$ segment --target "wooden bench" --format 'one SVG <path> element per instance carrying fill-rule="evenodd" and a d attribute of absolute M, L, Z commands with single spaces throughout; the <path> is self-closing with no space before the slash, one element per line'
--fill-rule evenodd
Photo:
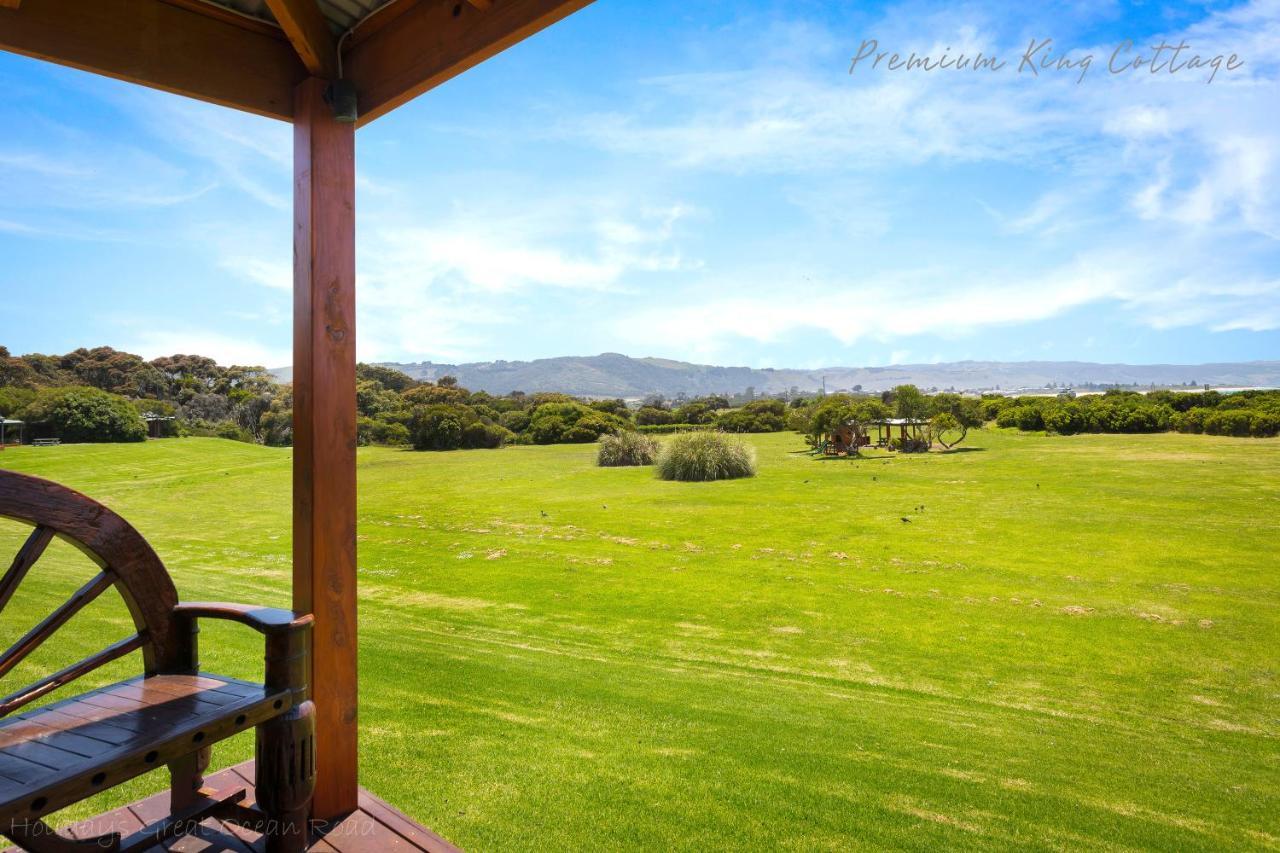
<path fill-rule="evenodd" d="M 143 850 L 178 836 L 210 817 L 236 823 L 266 834 L 268 850 L 293 851 L 305 849 L 314 776 L 314 710 L 307 685 L 310 615 L 298 616 L 289 611 L 240 605 L 178 602 L 176 590 L 158 556 L 136 530 L 109 509 L 72 490 L 38 478 L 0 471 L 0 516 L 34 526 L 0 583 L 0 613 L 54 537 L 62 538 L 89 557 L 98 573 L 0 655 L 1 680 L 78 612 L 110 588 L 120 595 L 132 618 L 136 633 L 0 699 L 0 833 L 34 853 Z M 57 834 L 43 820 L 43 816 L 161 766 L 169 770 L 171 816 L 122 838 L 116 834 L 74 841 Z M 201 672 L 198 665 L 198 619 L 226 619 L 249 626 L 265 636 L 265 676 L 262 684 Z M 256 802 L 249 802 L 244 789 L 217 792 L 202 785 L 212 743 L 256 727 Z M 134 651 L 142 652 L 142 675 L 18 713 L 21 709 L 93 671 Z"/>
<path fill-rule="evenodd" d="M 32 446 L 40 447 L 51 446 L 59 446 L 61 442 L 59 438 L 36 438 L 31 441 Z"/>

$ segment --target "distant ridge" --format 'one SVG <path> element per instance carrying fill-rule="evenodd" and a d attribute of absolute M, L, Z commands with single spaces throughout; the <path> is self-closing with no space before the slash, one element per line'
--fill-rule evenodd
<path fill-rule="evenodd" d="M 580 396 L 636 398 L 658 393 L 665 396 L 740 393 L 751 387 L 758 394 L 780 394 L 794 389 L 806 393 L 826 388 L 829 393 L 859 387 L 867 391 L 881 391 L 907 382 L 928 389 L 967 391 L 1037 389 L 1047 387 L 1082 387 L 1091 385 L 1152 386 L 1181 386 L 1186 384 L 1237 387 L 1280 387 L 1280 361 L 1265 361 L 1187 365 L 1160 364 L 1140 365 L 1037 361 L 1017 362 L 975 361 L 871 367 L 832 367 L 809 370 L 711 366 L 653 357 L 634 358 L 612 352 L 594 356 L 452 364 L 425 362 L 384 364 L 422 380 L 434 380 L 446 375 L 456 376 L 462 386 L 491 393 L 554 391 Z M 271 371 L 284 382 L 290 380 L 290 367 Z"/>

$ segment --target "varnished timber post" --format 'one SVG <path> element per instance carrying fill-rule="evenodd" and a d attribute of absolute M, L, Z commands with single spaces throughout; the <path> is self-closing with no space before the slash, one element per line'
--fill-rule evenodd
<path fill-rule="evenodd" d="M 356 472 L 354 188 L 354 124 L 337 122 L 324 98 L 327 82 L 313 77 L 297 86 L 294 104 L 294 440 L 293 485 L 294 551 L 293 606 L 298 613 L 314 613 L 311 679 L 316 712 L 316 787 L 313 810 L 315 819 L 328 820 L 357 809 Z"/>

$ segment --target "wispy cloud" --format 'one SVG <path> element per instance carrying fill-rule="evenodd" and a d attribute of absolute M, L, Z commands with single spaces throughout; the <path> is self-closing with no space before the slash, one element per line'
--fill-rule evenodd
<path fill-rule="evenodd" d="M 268 341 L 209 332 L 201 328 L 177 327 L 161 331 L 148 331 L 134 337 L 125 343 L 124 347 L 149 359 L 178 354 L 198 354 L 208 356 L 225 365 L 254 365 L 268 367 L 278 367 L 291 364 L 292 356 L 287 333 L 277 335 L 275 340 Z"/>

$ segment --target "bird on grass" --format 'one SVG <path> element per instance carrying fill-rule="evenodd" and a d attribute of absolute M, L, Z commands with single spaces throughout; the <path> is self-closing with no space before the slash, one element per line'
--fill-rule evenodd
<path fill-rule="evenodd" d="M 541 515 L 544 519 L 545 518 L 549 517 L 547 513 L 545 511 L 541 510 L 540 511 Z"/>
<path fill-rule="evenodd" d="M 911 523 L 910 519 L 906 517 L 901 517 L 900 521 L 901 520 L 904 523 Z"/>

